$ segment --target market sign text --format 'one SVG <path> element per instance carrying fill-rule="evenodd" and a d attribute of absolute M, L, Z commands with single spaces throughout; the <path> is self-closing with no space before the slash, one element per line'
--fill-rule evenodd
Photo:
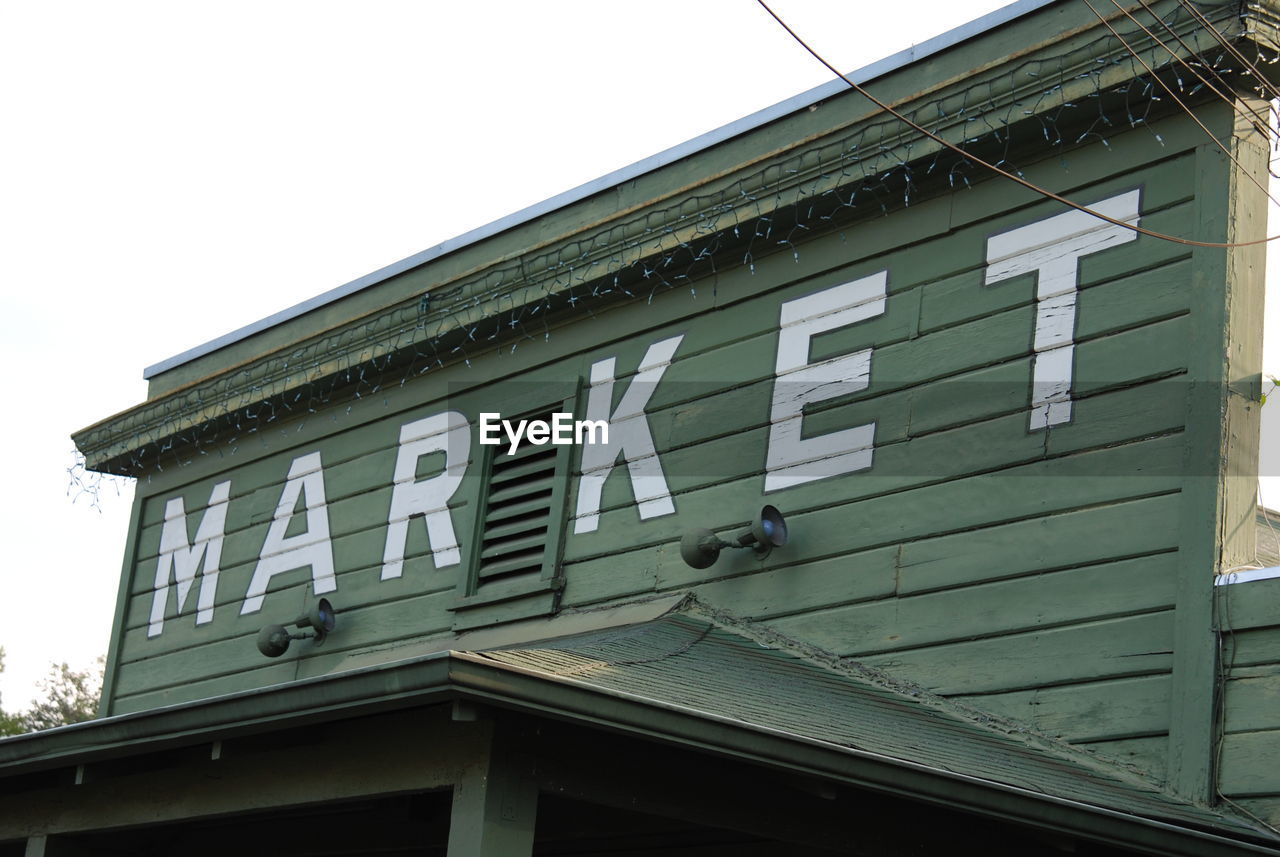
<path fill-rule="evenodd" d="M 876 422 L 805 438 L 802 430 L 804 407 L 856 393 L 869 387 L 874 347 L 809 363 L 811 338 L 885 313 L 887 270 L 781 303 L 763 491 L 776 492 L 815 480 L 872 468 Z M 1028 432 L 1071 421 L 1078 262 L 1082 257 L 1136 239 L 1133 231 L 1074 210 L 993 235 L 986 242 L 985 288 L 1026 273 L 1037 276 L 1034 342 Z M 684 339 L 678 335 L 651 344 L 618 404 L 614 407 L 615 357 L 591 365 L 585 420 L 577 428 L 576 441 L 583 443 L 573 533 L 580 536 L 597 530 L 604 483 L 620 457 L 626 465 L 641 520 L 673 514 L 675 509 L 644 409 Z M 407 423 L 400 428 L 380 579 L 401 577 L 410 521 L 423 518 L 436 568 L 459 564 L 462 552 L 448 504 L 461 485 L 470 455 L 472 423 L 459 411 L 446 411 Z M 291 463 L 239 614 L 259 612 L 273 576 L 310 566 L 314 593 L 323 594 L 337 589 L 321 461 L 319 451 L 297 456 Z M 212 622 L 231 483 L 223 480 L 213 486 L 192 542 L 182 496 L 169 499 L 165 507 L 147 636 L 161 635 L 171 586 L 175 588 L 178 613 L 183 613 L 197 575 L 201 575 L 195 620 L 197 625 Z M 1141 191 L 1135 190 L 1097 202 L 1093 208 L 1119 221 L 1137 224 Z M 419 459 L 440 453 L 446 455 L 443 470 L 423 480 L 416 477 Z M 482 442 L 497 442 L 502 416 L 486 412 Z M 558 434 L 544 423 L 535 432 L 519 427 L 526 440 L 539 444 Z M 305 532 L 287 535 L 296 513 L 305 516 Z M 520 440 L 515 428 L 506 428 L 513 453 Z"/>

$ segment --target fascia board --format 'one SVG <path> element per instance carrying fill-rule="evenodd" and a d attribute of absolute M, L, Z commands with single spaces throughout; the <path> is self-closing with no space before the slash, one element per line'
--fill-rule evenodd
<path fill-rule="evenodd" d="M 245 326 L 145 368 L 142 375 L 145 381 L 233 344 L 319 309 L 405 272 L 539 218 L 803 110 L 849 89 L 843 80 L 835 79 L 545 200 L 467 232 Z M 870 82 L 1025 16 L 1060 0 L 1021 0 L 847 74 L 849 78 L 861 84 Z"/>

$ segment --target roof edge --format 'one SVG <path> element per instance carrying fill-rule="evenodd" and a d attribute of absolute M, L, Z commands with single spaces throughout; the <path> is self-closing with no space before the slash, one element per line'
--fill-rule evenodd
<path fill-rule="evenodd" d="M 1159 853 L 1192 857 L 1280 853 L 1266 841 L 1267 831 L 1252 828 L 1248 830 L 1210 829 L 1124 811 L 861 749 L 845 746 L 672 703 L 552 677 L 537 670 L 492 662 L 481 653 L 452 651 L 450 678 L 454 688 L 469 700 L 525 712 L 597 725 L 611 730 L 780 767 L 915 799 L 1104 841 L 1124 847 L 1157 848 Z"/>
<path fill-rule="evenodd" d="M 238 735 L 464 698 L 529 714 L 565 718 L 716 753 L 722 753 L 915 798 L 1127 846 L 1154 847 L 1167 854 L 1194 857 L 1280 853 L 1261 841 L 1243 838 L 1244 831 L 1210 830 L 1107 808 L 853 748 L 848 748 L 710 713 L 657 704 L 652 700 L 554 680 L 533 671 L 487 661 L 471 652 L 445 651 L 386 670 L 360 671 L 135 714 L 115 716 L 0 741 L 1 777 L 173 748 Z M 249 714 L 244 705 L 270 701 L 270 710 Z"/>
<path fill-rule="evenodd" d="M 210 699 L 112 717 L 0 741 L 0 778 L 266 731 L 464 698 L 531 715 L 558 718 L 830 778 L 855 785 L 1131 847 L 1148 848 L 1183 857 L 1280 853 L 1261 830 L 1222 827 L 1135 813 L 845 745 L 656 698 L 591 685 L 512 664 L 496 662 L 476 652 L 450 649 L 402 662 L 314 678 Z M 718 624 L 692 601 L 683 605 L 698 622 Z M 655 602 L 645 607 L 656 612 L 669 605 Z"/>
<path fill-rule="evenodd" d="M 835 79 L 535 204 L 481 226 L 304 301 L 145 368 L 142 377 L 147 380 L 356 293 L 412 269 L 536 219 L 795 113 L 846 90 L 849 86 L 841 79 Z M 1052 4 L 1059 0 L 1019 0 L 1013 3 L 849 73 L 847 77 L 861 84 L 870 82 Z"/>

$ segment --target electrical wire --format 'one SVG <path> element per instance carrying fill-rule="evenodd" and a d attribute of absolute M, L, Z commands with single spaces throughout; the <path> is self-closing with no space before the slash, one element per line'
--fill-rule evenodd
<path fill-rule="evenodd" d="M 1200 81 L 1207 88 L 1232 108 L 1236 115 L 1250 123 L 1258 134 L 1267 140 L 1269 146 L 1274 142 L 1269 117 L 1261 114 L 1251 106 L 1246 104 L 1242 107 L 1241 102 L 1227 94 L 1171 47 L 1115 0 L 1111 0 L 1112 4 L 1128 18 L 1177 62 Z M 1138 0 L 1139 4 L 1167 31 L 1190 56 L 1196 56 L 1197 50 L 1186 43 L 1179 32 L 1162 18 L 1147 4 L 1146 0 Z M 1215 70 L 1215 76 L 1229 93 L 1229 88 Z M 1280 178 L 1271 168 L 1269 162 L 1268 170 L 1272 177 Z"/>
<path fill-rule="evenodd" d="M 1280 88 L 1270 82 L 1257 66 L 1235 47 L 1227 37 L 1202 13 L 1186 0 L 1178 0 L 1180 6 L 1186 10 L 1204 29 L 1208 31 L 1224 50 L 1246 67 L 1257 83 L 1259 96 L 1267 99 L 1272 111 L 1280 122 L 1280 112 L 1275 103 L 1280 97 Z M 1280 57 L 1272 58 L 1271 63 L 1275 63 Z M 1143 0 L 1138 0 L 1150 11 Z"/>
<path fill-rule="evenodd" d="M 1245 66 L 1255 78 L 1263 91 L 1269 93 L 1272 99 L 1280 98 L 1280 89 L 1270 83 L 1258 68 L 1240 52 L 1235 47 L 1212 23 L 1207 17 L 1186 0 L 1178 0 L 1180 5 L 1188 11 L 1196 21 L 1202 25 L 1219 43 L 1223 48 Z"/>
<path fill-rule="evenodd" d="M 1227 586 L 1214 585 L 1213 590 L 1213 609 L 1217 655 L 1217 684 L 1214 703 L 1214 745 L 1213 750 L 1214 792 L 1217 798 L 1267 830 L 1280 833 L 1279 828 L 1252 812 L 1231 798 L 1222 791 L 1217 773 L 1221 768 L 1227 734 L 1225 725 L 1226 685 L 1234 669 L 1234 662 L 1237 649 L 1236 632 L 1231 619 L 1231 598 Z M 1261 567 L 1255 538 L 1254 547 L 1254 564 L 1227 569 L 1220 575 L 1230 575 L 1239 570 Z M 1255 500 L 1270 528 L 1271 524 L 1267 510 L 1261 499 L 1261 487 L 1259 483 Z M 1231 635 L 1231 645 L 1228 651 L 1226 641 L 1227 635 Z M 1276 530 L 1272 527 L 1273 536 Z"/>
<path fill-rule="evenodd" d="M 1222 249 L 1260 245 L 1280 238 L 1280 234 L 1248 242 L 1229 243 L 1201 242 L 1155 232 L 1102 214 L 1038 186 L 962 149 L 919 125 L 892 107 L 882 102 L 829 63 L 811 47 L 762 0 L 757 0 L 758 4 L 797 42 L 818 61 L 858 93 L 886 112 L 945 148 L 968 160 L 1043 196 L 1112 224 L 1155 238 L 1185 245 Z M 1219 678 L 1223 688 L 1234 659 L 1234 638 L 1231 658 L 1224 657 L 1225 633 L 1232 633 L 1229 603 L 1217 634 Z M 1260 82 L 1265 85 L 1266 81 L 1259 71 L 1224 38 L 1208 20 L 1184 0 L 1179 0 L 1182 5 L 1190 10 L 1201 25 L 1210 30 L 1219 42 L 1250 69 Z M 1232 163 L 1246 173 L 1271 201 L 1276 202 L 1257 181 L 1205 127 L 1162 80 L 1161 83 L 1182 109 L 1225 151 Z M 1088 1 L 1084 2 L 1121 43 L 1129 54 L 1139 61 L 1148 72 L 1159 81 L 1155 73 L 1124 40 L 1119 34 Z M 1277 829 L 1227 796 L 1215 784 L 1215 792 L 1220 799 L 1265 828 L 1272 830 Z M 1225 739 L 1225 725 L 1219 708 L 1217 744 L 1215 751 L 1215 767 L 1219 767 Z M 1161 41 L 1134 19 L 1135 23 L 1156 41 Z M 1204 81 L 1218 96 L 1226 98 L 1216 88 Z M 1216 609 L 1218 597 L 1214 601 Z"/>
<path fill-rule="evenodd" d="M 1130 56 L 1137 61 L 1170 97 L 1228 158 L 1273 204 L 1280 205 L 1277 201 L 1254 175 L 1244 167 L 1230 151 L 1187 106 L 1168 83 L 1158 76 L 1155 71 L 1092 4 L 1089 0 L 1081 0 L 1116 39 Z M 1111 0 L 1112 4 L 1131 19 L 1145 32 L 1159 43 L 1158 39 L 1129 13 L 1122 8 L 1116 0 Z"/>
<path fill-rule="evenodd" d="M 1217 95 L 1235 108 L 1238 114 L 1245 118 L 1244 113 L 1236 104 L 1235 100 L 1229 96 L 1230 87 L 1217 70 L 1200 62 L 1203 67 L 1211 69 L 1218 83 L 1217 85 L 1199 71 L 1181 55 L 1169 48 L 1164 42 L 1160 42 L 1174 59 Z M 1139 5 L 1173 37 L 1189 56 L 1196 57 L 1199 49 L 1188 44 L 1179 32 L 1153 9 L 1146 0 L 1138 0 Z M 1253 114 L 1252 122 L 1259 133 L 1270 140 L 1272 132 L 1270 119 L 1249 106 L 1249 112 Z M 1269 113 L 1275 112 L 1268 98 Z M 1150 30 L 1146 30 L 1153 38 L 1159 41 Z M 1259 93 L 1260 97 L 1265 97 L 1265 93 Z M 1136 23 L 1137 19 L 1130 16 Z M 1223 84 L 1220 90 L 1218 84 Z"/>
<path fill-rule="evenodd" d="M 1206 242 L 1160 233 L 1107 215 L 1059 195 L 968 152 L 918 124 L 891 106 L 886 104 L 837 69 L 811 47 L 780 17 L 768 5 L 765 0 L 755 1 L 802 47 L 824 66 L 854 90 L 882 110 L 938 144 L 962 157 L 1035 193 L 1106 222 L 1150 237 L 1188 246 L 1221 249 L 1240 248 L 1265 244 L 1280 238 L 1280 234 L 1247 242 Z"/>

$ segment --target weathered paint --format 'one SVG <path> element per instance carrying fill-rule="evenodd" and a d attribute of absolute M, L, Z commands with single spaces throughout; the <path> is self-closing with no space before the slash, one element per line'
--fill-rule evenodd
<path fill-rule="evenodd" d="M 291 461 L 283 488 L 240 609 L 241 615 L 257 612 L 261 609 L 269 583 L 275 575 L 301 568 L 309 568 L 314 594 L 333 592 L 336 588 L 333 556 L 322 460 L 319 452 L 310 452 Z M 304 521 L 304 531 L 287 536 L 296 518 Z M 295 509 L 300 503 L 304 511 L 301 516 L 295 516 Z"/>
<path fill-rule="evenodd" d="M 401 577 L 411 519 L 423 516 L 430 544 L 433 563 L 438 568 L 460 563 L 460 548 L 448 504 L 461 485 L 470 450 L 471 432 L 465 416 L 454 410 L 407 423 L 400 428 L 386 538 L 382 561 L 381 580 Z M 435 475 L 420 480 L 417 475 L 421 458 L 443 452 L 445 458 L 443 467 Z"/>
<path fill-rule="evenodd" d="M 582 448 L 574 527 L 574 534 L 593 532 L 598 526 L 601 491 L 619 456 L 625 459 L 640 519 L 673 514 L 675 510 L 660 459 L 656 452 L 645 410 L 683 338 L 679 335 L 649 345 L 636 373 L 614 407 L 616 359 L 612 357 L 592 363 L 585 419 L 604 422 L 609 428 L 610 442 L 606 444 L 588 444 Z"/>
<path fill-rule="evenodd" d="M 1277 762 L 1280 758 L 1280 577 L 1249 578 L 1243 575 L 1235 582 L 1215 588 L 1215 617 L 1223 636 L 1221 669 L 1226 680 L 1223 685 L 1221 732 L 1219 739 L 1220 766 L 1217 785 L 1221 792 L 1274 825 L 1280 820 L 1280 778 L 1277 774 Z"/>
<path fill-rule="evenodd" d="M 1078 211 L 1071 211 L 996 235 L 988 240 L 985 284 L 990 285 L 1028 273 L 1036 274 L 1036 326 L 1034 334 L 1030 428 L 1034 431 L 1071 421 L 1076 316 L 1080 258 L 1112 246 L 1137 239 L 1137 233 Z M 1136 190 L 1089 204 L 1092 209 L 1116 220 L 1138 225 L 1141 193 Z"/>
<path fill-rule="evenodd" d="M 167 501 L 160 541 L 160 556 L 157 563 L 148 637 L 162 633 L 164 616 L 168 601 L 170 579 L 176 584 L 176 606 L 179 613 L 183 610 L 197 571 L 201 572 L 196 625 L 212 621 L 216 594 L 218 569 L 225 530 L 225 519 L 231 482 L 223 481 L 214 485 L 196 529 L 194 545 L 188 541 L 188 522 L 182 496 Z"/>
<path fill-rule="evenodd" d="M 1082 231 L 1101 244 L 1092 254 L 1077 221 L 1033 210 L 1002 215 L 994 208 L 981 221 L 949 225 L 912 254 L 888 253 L 840 266 L 847 242 L 832 236 L 808 251 L 832 269 L 743 295 L 709 316 L 685 313 L 666 328 L 562 357 L 511 381 L 518 392 L 575 370 L 584 388 L 576 407 L 611 424 L 611 445 L 575 449 L 575 502 L 564 508 L 563 604 L 582 604 L 713 581 L 726 605 L 842 653 L 899 652 L 902 673 L 946 693 L 1016 693 L 1044 682 L 1042 658 L 1055 658 L 1068 671 L 1053 681 L 1099 681 L 1141 669 L 1158 678 L 1169 660 L 1129 660 L 1117 674 L 1107 658 L 1059 659 L 1064 646 L 1096 649 L 1101 631 L 1076 626 L 1169 606 L 1160 573 L 1172 532 L 1159 526 L 1161 498 L 1176 496 L 1186 400 L 1179 347 L 1190 306 L 1175 248 L 1146 240 L 1117 243 L 1111 230 Z M 478 415 L 505 398 L 497 382 L 410 407 L 210 476 L 231 484 L 213 623 L 180 620 L 172 593 L 162 635 L 139 637 L 137 606 L 129 608 L 116 691 L 119 710 L 279 679 L 250 643 L 262 622 L 289 620 L 322 591 L 340 608 L 342 630 L 293 669 L 308 672 L 307 659 L 339 664 L 345 652 L 446 632 L 468 585 L 484 467 L 477 455 Z M 1080 296 L 1070 344 L 1075 357 L 1071 423 L 1033 427 L 1039 297 L 1030 277 L 989 280 L 991 246 L 1036 231 L 1050 256 L 1059 238 Z M 735 527 L 767 491 L 803 538 L 762 567 L 738 554 L 701 573 L 685 568 L 671 548 L 687 526 Z M 978 615 L 1000 617 L 984 633 L 1027 633 L 1048 623 L 1063 631 L 1028 638 L 1026 670 L 998 666 L 996 684 L 931 672 L 934 659 L 968 665 L 968 656 L 936 647 L 949 637 L 930 617 L 968 610 L 966 603 L 990 605 Z M 1095 198 L 1136 204 L 1135 177 L 1145 190 L 1143 217 L 1168 229 L 1180 222 L 1188 191 L 1176 158 L 1096 187 Z M 203 481 L 144 503 L 131 604 L 153 608 L 161 519 L 151 510 L 182 500 L 190 528 L 197 526 L 211 488 Z M 843 603 L 855 611 L 832 627 L 856 627 L 857 604 L 884 596 L 884 643 L 843 644 L 821 630 Z M 1132 514 L 1135 526 L 1114 529 L 1114 541 L 1081 540 L 1072 528 L 1094 511 L 1101 521 Z M 1033 525 L 1030 545 L 1062 543 L 1065 553 L 1020 566 L 1014 533 Z M 863 587 L 856 557 L 882 551 L 891 577 L 881 586 Z M 469 611 L 474 623 L 524 615 L 520 595 Z M 1151 578 L 1126 576 L 1127 590 L 1103 586 L 1127 556 Z M 1106 632 L 1140 649 L 1147 641 L 1137 618 Z M 980 622 L 949 632 L 962 653 L 983 633 Z M 1036 593 L 1065 604 L 1053 619 L 1026 599 Z M 967 318 L 963 308 L 989 295 L 1002 304 Z M 922 563 L 923 551 L 936 541 L 951 562 Z M 973 541 L 973 572 L 967 572 L 956 541 Z M 1055 569 L 1053 586 L 1022 576 L 1041 568 Z M 876 438 L 874 445 L 849 442 L 850 432 Z M 328 525 L 327 551 L 312 535 Z"/>
<path fill-rule="evenodd" d="M 140 491 L 108 687 L 110 711 L 125 712 L 394 660 L 398 650 L 464 629 L 687 588 L 730 612 L 769 623 L 786 634 L 1136 764 L 1199 799 L 1210 786 L 1214 648 L 1208 615 L 1211 574 L 1237 547 L 1220 529 L 1240 503 L 1224 474 L 1249 456 L 1250 402 L 1227 388 L 1252 372 L 1247 352 L 1222 369 L 1223 350 L 1249 334 L 1241 317 L 1259 286 L 1246 258 L 1139 236 L 992 181 L 959 193 L 938 191 L 880 218 L 836 221 L 785 251 L 698 275 L 690 287 L 549 318 L 545 337 L 466 349 L 466 356 L 352 404 L 292 415 L 234 441 L 213 444 L 179 468 L 154 469 Z M 377 313 L 481 269 L 494 259 L 544 259 L 567 237 L 605 228 L 614 207 L 696 196 L 737 169 L 867 118 L 853 97 L 840 101 L 841 118 L 802 116 L 600 200 L 401 277 L 326 309 L 324 319 L 297 320 L 153 381 L 155 399 L 102 432 L 101 460 L 120 460 L 111 432 L 146 420 L 187 385 L 239 365 L 250 384 L 261 354 L 316 341 L 326 329 L 349 332 L 324 372 L 384 354 Z M 1253 197 L 1188 120 L 1156 116 L 1162 147 L 1141 127 L 1074 150 L 1069 172 L 1056 162 L 1026 163 L 1027 177 L 1149 229 L 1219 241 L 1252 234 Z M 499 478 L 500 450 L 479 442 L 481 414 L 521 417 L 561 412 L 609 422 L 609 442 L 558 450 L 544 461 L 522 446 Z M 693 526 L 738 532 L 766 500 L 785 512 L 794 538 L 762 562 L 747 551 L 726 551 L 712 568 L 694 571 L 679 560 L 678 539 Z M 321 647 L 304 641 L 281 662 L 266 662 L 252 644 L 262 624 L 291 620 L 321 593 L 339 608 L 339 628 Z M 488 520 L 507 483 L 537 483 L 524 512 L 547 524 L 531 532 Z M 1240 795 L 1267 799 L 1246 768 L 1248 749 L 1224 757 L 1224 775 Z M 481 560 L 504 544 L 539 557 L 535 568 L 481 572 Z M 1242 137 L 1223 106 L 1201 105 L 1201 117 L 1227 140 Z M 502 302 L 478 296 L 461 320 L 497 316 Z M 1087 56 L 1080 79 L 1126 73 Z M 655 242 L 700 241 L 696 226 L 681 224 Z M 200 402 L 173 423 L 198 425 L 214 407 Z M 599 249 L 627 260 L 650 251 L 636 243 Z M 305 382 L 292 375 L 261 386 L 279 396 Z M 941 63 L 937 69 L 949 86 L 968 70 Z M 1224 406 L 1241 436 L 1227 443 Z M 886 152 L 909 146 L 886 132 Z M 836 181 L 818 170 L 804 181 Z"/>
<path fill-rule="evenodd" d="M 838 330 L 885 313 L 887 271 L 881 271 L 810 295 L 785 301 L 781 306 L 766 462 L 764 493 L 778 491 L 808 482 L 863 470 L 872 466 L 875 422 L 805 438 L 803 418 L 806 407 L 830 400 L 848 397 L 866 390 L 870 386 L 872 349 L 863 349 L 810 364 L 811 340 L 821 334 Z"/>

